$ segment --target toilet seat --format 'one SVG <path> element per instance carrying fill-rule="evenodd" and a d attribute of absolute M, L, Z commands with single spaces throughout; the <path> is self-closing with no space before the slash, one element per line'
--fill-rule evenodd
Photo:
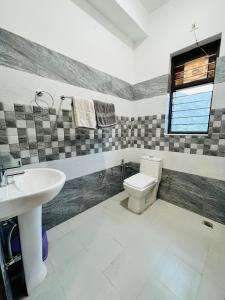
<path fill-rule="evenodd" d="M 156 179 L 148 175 L 142 174 L 143 173 L 138 173 L 124 180 L 124 183 L 127 185 L 136 189 L 141 190 L 145 189 L 155 184 L 156 183 Z"/>

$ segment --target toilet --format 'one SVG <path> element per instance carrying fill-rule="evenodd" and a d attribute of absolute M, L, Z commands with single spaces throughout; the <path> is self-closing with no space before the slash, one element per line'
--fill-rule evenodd
<path fill-rule="evenodd" d="M 142 156 L 140 159 L 140 173 L 132 176 L 124 180 L 123 184 L 124 188 L 127 193 L 129 197 L 128 202 L 128 209 L 138 214 L 142 212 L 156 200 L 159 184 L 161 180 L 162 172 L 162 159 L 151 156 Z"/>

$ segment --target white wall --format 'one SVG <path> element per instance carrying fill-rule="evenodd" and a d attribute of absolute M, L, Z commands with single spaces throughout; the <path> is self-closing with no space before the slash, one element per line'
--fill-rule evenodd
<path fill-rule="evenodd" d="M 168 96 L 166 95 L 162 95 L 154 97 L 140 100 L 134 102 L 134 109 L 133 107 L 134 115 L 135 117 L 139 116 L 152 115 L 159 115 L 168 113 Z M 214 84 L 214 86 L 212 104 L 212 109 L 217 109 L 224 108 L 225 106 L 224 96 L 225 94 L 225 83 Z"/>
<path fill-rule="evenodd" d="M 149 37 L 135 50 L 135 81 L 139 82 L 165 74 L 169 73 L 170 54 L 194 44 L 194 40 L 193 35 L 190 31 L 192 23 L 196 22 L 199 26 L 199 30 L 197 32 L 198 40 L 202 40 L 219 33 L 225 34 L 225 20 L 224 16 L 225 6 L 225 0 L 170 0 L 165 4 L 148 16 L 150 20 Z M 225 55 L 225 43 L 224 38 L 222 40 L 221 51 L 220 55 Z"/>
<path fill-rule="evenodd" d="M 110 168 L 116 166 L 120 164 L 122 159 L 125 159 L 125 163 L 133 160 L 133 149 L 129 148 L 130 149 L 123 149 L 115 151 L 103 152 L 95 154 L 92 154 L 84 156 L 73 157 L 66 159 L 52 161 L 39 163 L 35 164 L 27 165 L 20 169 L 37 168 L 54 168 L 58 169 L 62 171 L 66 174 L 66 180 L 68 180 L 79 177 L 87 175 L 92 173 Z"/>
<path fill-rule="evenodd" d="M 147 98 L 140 100 L 134 102 L 134 117 L 152 115 L 158 115 L 165 114 L 166 112 L 167 103 L 168 99 L 167 100 L 167 95 L 161 95 L 159 96 L 154 97 L 150 98 Z"/>
<path fill-rule="evenodd" d="M 127 116 L 129 117 L 133 115 L 133 104 L 131 101 L 108 95 L 71 85 L 46 78 L 25 72 L 12 69 L 0 66 L 0 102 L 4 102 L 5 105 L 11 105 L 12 103 L 34 105 L 34 96 L 36 90 L 44 90 L 49 92 L 54 97 L 55 103 L 54 107 L 58 109 L 61 95 L 71 96 L 75 96 L 83 98 L 101 100 L 105 102 L 110 102 L 115 104 L 116 114 L 120 116 Z M 70 100 L 65 100 L 62 107 L 64 109 L 71 109 Z M 44 100 L 51 104 L 50 98 L 46 96 L 42 96 Z"/>
<path fill-rule="evenodd" d="M 133 82 L 134 78 L 134 55 L 133 50 L 126 45 L 81 9 L 71 0 L 21 0 L 17 1 L 13 0 L 0 0 L 0 27 L 1 27 L 63 54 L 112 75 L 129 82 Z"/>
<path fill-rule="evenodd" d="M 181 153 L 165 151 L 154 150 L 133 148 L 132 157 L 132 161 L 136 162 L 140 162 L 140 157 L 143 155 L 152 155 L 156 157 L 159 157 L 163 159 L 163 168 L 165 168 L 176 171 L 197 175 L 216 179 L 225 181 L 225 157 L 217 157 L 202 155 Z"/>

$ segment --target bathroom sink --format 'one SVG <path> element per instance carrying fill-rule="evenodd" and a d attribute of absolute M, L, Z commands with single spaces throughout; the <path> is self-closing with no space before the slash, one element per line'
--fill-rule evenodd
<path fill-rule="evenodd" d="M 38 206 L 51 200 L 57 195 L 63 186 L 65 181 L 65 174 L 59 170 L 44 168 L 39 168 L 37 169 L 27 169 L 24 174 L 18 175 L 13 178 L 13 183 L 6 186 L 0 188 L 0 221 L 22 214 L 37 206 Z"/>
<path fill-rule="evenodd" d="M 28 294 L 31 294 L 33 289 L 38 286 L 45 277 L 47 273 L 47 269 L 42 259 L 42 204 L 50 201 L 60 192 L 65 182 L 66 177 L 64 173 L 58 170 L 45 168 L 39 168 L 37 169 L 29 169 L 25 170 L 24 174 L 14 176 L 11 183 L 4 187 L 0 187 L 0 221 L 2 221 L 15 216 L 18 216 L 18 220 L 22 255 L 25 277 Z"/>

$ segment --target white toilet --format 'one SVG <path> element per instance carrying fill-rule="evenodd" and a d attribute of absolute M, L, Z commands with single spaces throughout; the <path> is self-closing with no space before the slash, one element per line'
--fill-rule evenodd
<path fill-rule="evenodd" d="M 140 160 L 140 173 L 132 176 L 124 180 L 123 186 L 129 197 L 128 202 L 128 208 L 132 211 L 138 214 L 142 212 L 150 205 L 156 200 L 158 188 L 161 179 L 162 173 L 162 159 L 150 156 L 143 156 Z"/>

